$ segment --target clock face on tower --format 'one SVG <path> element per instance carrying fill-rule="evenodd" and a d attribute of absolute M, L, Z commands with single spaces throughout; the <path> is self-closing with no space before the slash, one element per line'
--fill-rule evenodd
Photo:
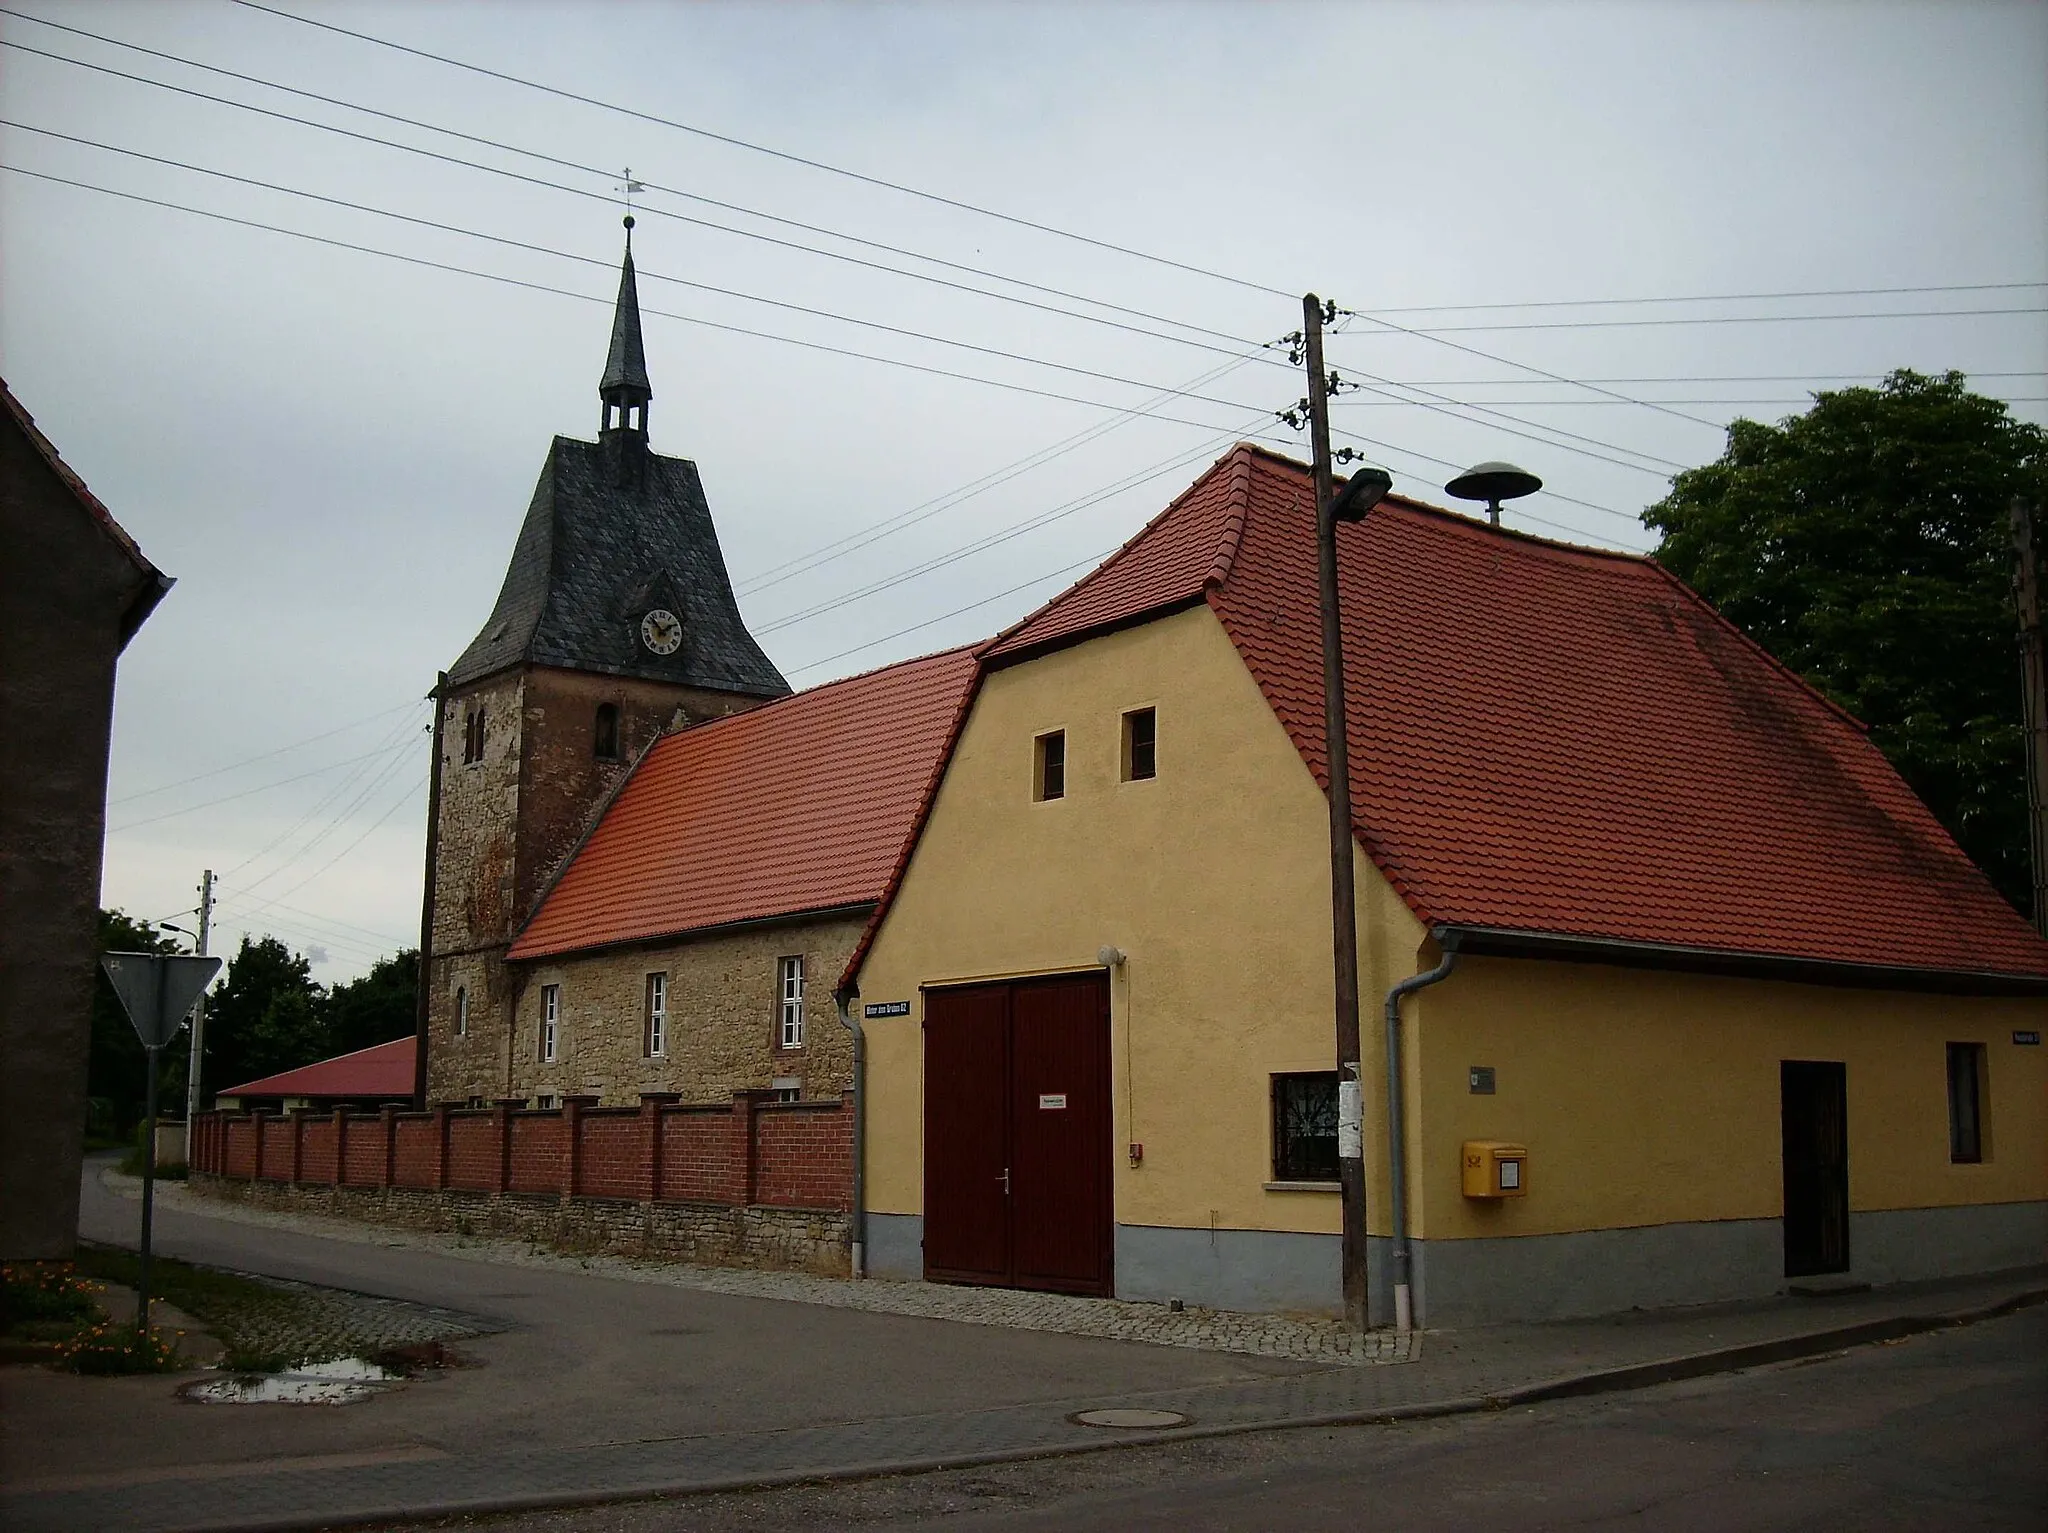
<path fill-rule="evenodd" d="M 640 640 L 650 652 L 662 656 L 672 655 L 681 645 L 682 626 L 678 618 L 666 609 L 656 608 L 645 614 L 640 625 Z"/>

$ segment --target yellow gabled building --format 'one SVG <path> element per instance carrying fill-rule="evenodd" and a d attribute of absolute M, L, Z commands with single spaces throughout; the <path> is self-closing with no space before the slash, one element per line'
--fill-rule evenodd
<path fill-rule="evenodd" d="M 2048 1008 L 2048 947 L 1995 893 L 1850 719 L 1753 646 L 1651 560 L 1546 542 L 1395 498 L 1340 534 L 1357 874 L 1373 1313 L 1390 1319 L 1393 1244 L 1383 1002 L 1399 981 L 1441 970 L 1399 1010 L 1408 1241 L 1417 1320 L 1436 1326 L 1767 1295 L 1795 1280 L 1888 1282 L 2048 1261 L 2048 1072 L 2038 1040 Z M 1340 1309 L 1328 852 L 1312 487 L 1303 465 L 1240 446 L 1095 573 L 991 644 L 922 821 L 845 977 L 865 1033 L 864 1235 L 871 1272 L 1244 1308 Z"/>

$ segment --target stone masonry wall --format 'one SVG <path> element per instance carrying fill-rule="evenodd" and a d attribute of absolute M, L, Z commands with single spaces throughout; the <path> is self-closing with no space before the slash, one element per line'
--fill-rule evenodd
<path fill-rule="evenodd" d="M 491 1195 L 452 1189 L 364 1188 L 249 1181 L 194 1172 L 189 1183 L 196 1192 L 254 1206 L 354 1219 L 413 1229 L 522 1240 L 574 1252 L 605 1253 L 705 1265 L 803 1271 L 838 1277 L 849 1274 L 850 1215 L 842 1212 L 762 1206 L 730 1207 L 711 1204 L 670 1204 L 515 1194 Z"/>
<path fill-rule="evenodd" d="M 520 1093 L 509 1029 L 518 986 L 504 966 L 503 951 L 643 750 L 666 731 L 757 705 L 758 699 L 665 684 L 543 667 L 528 667 L 454 691 L 442 700 L 441 792 L 428 994 L 428 1101 L 485 1102 Z M 596 755 L 596 710 L 606 703 L 618 708 L 618 749 L 609 758 Z M 464 762 L 465 718 L 480 706 L 487 716 L 483 760 Z"/>
<path fill-rule="evenodd" d="M 776 1080 L 800 1080 L 802 1099 L 834 1098 L 851 1087 L 851 1037 L 838 1021 L 831 994 L 866 921 L 865 913 L 579 955 L 516 966 L 516 1016 L 509 1089 L 490 1093 L 529 1100 L 589 1096 L 604 1104 L 635 1105 L 643 1092 L 674 1093 L 693 1101 L 725 1098 L 738 1091 L 769 1089 Z M 789 1051 L 779 1047 L 778 959 L 802 955 L 806 978 L 803 1046 Z M 649 1057 L 646 1040 L 647 976 L 659 972 L 668 979 L 667 1041 L 662 1057 Z M 561 986 L 556 1061 L 540 1061 L 541 988 L 549 983 Z"/>

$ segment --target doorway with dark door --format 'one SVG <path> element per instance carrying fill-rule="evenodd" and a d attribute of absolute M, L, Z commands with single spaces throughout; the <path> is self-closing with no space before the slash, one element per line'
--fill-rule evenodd
<path fill-rule="evenodd" d="M 1838 1062 L 1788 1060 L 1781 1062 L 1781 1122 L 1783 1163 L 1785 1276 L 1794 1278 L 1848 1272 L 1850 1264 L 1845 1064 Z"/>
<path fill-rule="evenodd" d="M 925 994 L 925 1199 L 924 1274 L 932 1280 L 1106 1296 L 1113 1292 L 1112 1149 L 1109 992 L 1106 973 L 1092 973 L 931 990 Z"/>

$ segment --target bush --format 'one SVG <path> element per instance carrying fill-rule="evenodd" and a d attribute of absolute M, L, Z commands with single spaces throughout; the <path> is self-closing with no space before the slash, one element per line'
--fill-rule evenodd
<path fill-rule="evenodd" d="M 180 1369 L 175 1340 L 159 1331 L 142 1332 L 136 1325 L 105 1321 L 80 1331 L 56 1348 L 59 1364 L 79 1374 L 100 1375 L 171 1372 Z"/>

